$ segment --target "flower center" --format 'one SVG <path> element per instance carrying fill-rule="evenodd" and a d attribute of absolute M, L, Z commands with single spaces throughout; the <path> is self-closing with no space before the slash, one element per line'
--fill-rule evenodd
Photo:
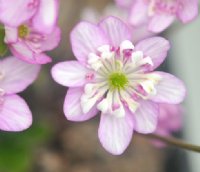
<path fill-rule="evenodd" d="M 120 72 L 114 72 L 116 73 L 112 73 L 109 77 L 108 80 L 110 88 L 113 89 L 118 89 L 118 90 L 126 88 L 124 87 L 127 86 L 128 82 L 128 80 L 125 74 Z"/>
<path fill-rule="evenodd" d="M 18 28 L 18 36 L 23 39 L 25 38 L 29 35 L 30 31 L 28 26 L 26 25 L 20 25 Z"/>

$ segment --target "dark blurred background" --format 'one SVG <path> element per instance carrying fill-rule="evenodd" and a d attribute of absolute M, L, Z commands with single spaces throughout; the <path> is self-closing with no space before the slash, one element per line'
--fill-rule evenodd
<path fill-rule="evenodd" d="M 53 58 L 53 63 L 44 66 L 36 82 L 25 91 L 22 95 L 30 106 L 33 113 L 33 126 L 24 132 L 18 133 L 14 133 L 0 132 L 0 172 L 198 172 L 200 161 L 199 155 L 192 153 L 190 154 L 182 150 L 167 147 L 163 149 L 157 149 L 145 138 L 138 136 L 134 136 L 132 142 L 124 154 L 120 156 L 113 156 L 106 152 L 99 143 L 97 133 L 99 116 L 87 122 L 77 123 L 67 121 L 62 111 L 64 98 L 67 90 L 53 81 L 50 74 L 50 70 L 53 64 L 70 59 L 74 58 L 71 49 L 69 39 L 69 33 L 75 24 L 80 20 L 83 9 L 90 7 L 100 12 L 109 4 L 113 2 L 109 0 L 61 0 L 59 25 L 62 29 L 62 39 L 59 47 L 53 51 L 49 53 Z M 189 89 L 188 97 L 184 105 L 186 112 L 184 116 L 184 127 L 182 132 L 176 134 L 177 137 L 182 137 L 190 142 L 200 144 L 200 135 L 198 134 L 200 117 L 198 105 L 200 101 L 199 95 L 199 74 L 200 70 L 199 66 L 200 62 L 199 53 L 198 49 L 200 44 L 200 24 L 199 19 L 195 22 L 186 26 L 179 24 L 175 24 L 163 35 L 172 41 L 172 49 L 168 60 L 163 64 L 162 68 L 170 71 L 184 80 Z"/>

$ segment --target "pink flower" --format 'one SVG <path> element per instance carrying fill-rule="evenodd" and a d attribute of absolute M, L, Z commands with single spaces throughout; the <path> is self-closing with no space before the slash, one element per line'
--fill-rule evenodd
<path fill-rule="evenodd" d="M 5 33 L 6 33 L 5 37 L 5 41 L 8 45 L 13 55 L 20 59 L 30 63 L 37 64 L 45 64 L 49 62 L 51 62 L 51 58 L 44 53 L 44 51 L 48 51 L 53 49 L 56 48 L 59 43 L 60 39 L 60 35 L 61 33 L 59 28 L 55 27 L 52 33 L 47 34 L 39 32 L 33 26 L 31 21 L 30 21 L 23 24 L 18 27 L 15 27 L 5 26 Z"/>
<path fill-rule="evenodd" d="M 154 133 L 159 134 L 163 136 L 169 136 L 173 133 L 171 132 L 176 132 L 180 130 L 182 125 L 182 115 L 183 111 L 180 105 L 166 104 L 161 103 L 160 105 L 159 103 L 159 109 L 160 113 L 158 117 L 158 124 L 156 129 Z M 153 141 L 154 145 L 158 147 L 162 147 L 166 145 L 158 141 Z"/>
<path fill-rule="evenodd" d="M 128 8 L 130 12 L 129 17 L 130 23 L 135 26 L 142 25 L 145 23 L 148 23 L 148 29 L 153 32 L 161 32 L 171 25 L 172 22 L 177 18 L 184 23 L 187 23 L 191 21 L 197 17 L 198 13 L 198 0 L 116 0 L 116 1 L 120 6 Z"/>
<path fill-rule="evenodd" d="M 72 121 L 83 121 L 94 117 L 100 110 L 101 114 L 101 119 L 98 133 L 100 141 L 106 150 L 113 154 L 122 154 L 131 141 L 133 131 L 144 133 L 151 133 L 155 131 L 159 114 L 158 103 L 168 103 L 175 104 L 179 103 L 184 99 L 185 93 L 185 88 L 180 80 L 169 74 L 162 72 L 153 72 L 164 60 L 170 47 L 168 41 L 160 37 L 155 37 L 143 40 L 134 46 L 129 40 L 131 39 L 131 33 L 127 25 L 117 18 L 109 17 L 102 21 L 97 25 L 86 22 L 81 22 L 71 31 L 71 38 L 72 50 L 78 61 L 71 61 L 59 63 L 52 68 L 52 75 L 56 82 L 65 86 L 70 87 L 67 93 L 64 104 L 64 112 L 67 118 Z"/>
<path fill-rule="evenodd" d="M 9 57 L 5 59 L 0 61 L 0 130 L 9 131 L 21 131 L 27 128 L 31 125 L 32 121 L 32 115 L 30 110 L 28 106 L 24 100 L 19 96 L 16 93 L 22 92 L 24 90 L 35 80 L 40 70 L 40 66 L 38 65 L 33 65 L 25 63 L 24 62 L 13 57 Z"/>
<path fill-rule="evenodd" d="M 5 30 L 6 34 L 5 37 L 5 41 L 8 45 L 13 55 L 21 59 L 30 63 L 37 64 L 43 64 L 51 62 L 51 58 L 42 52 L 51 50 L 57 47 L 60 40 L 60 30 L 57 26 L 58 8 L 58 0 L 0 0 L 0 19 L 5 25 Z"/>
<path fill-rule="evenodd" d="M 57 21 L 58 14 L 59 0 L 0 0 L 0 21 L 6 25 L 9 26 L 13 27 L 17 27 L 21 25 L 27 21 L 31 19 L 32 21 L 32 25 L 37 31 L 46 33 L 50 33 L 53 31 Z"/>

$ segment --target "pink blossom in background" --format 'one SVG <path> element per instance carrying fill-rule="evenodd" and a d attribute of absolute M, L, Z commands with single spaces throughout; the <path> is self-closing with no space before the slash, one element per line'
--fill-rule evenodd
<path fill-rule="evenodd" d="M 57 25 L 58 9 L 58 0 L 0 0 L 0 19 L 5 26 L 5 33 L 6 31 L 5 39 L 5 43 L 7 43 L 13 55 L 18 58 L 27 62 L 35 64 L 45 64 L 51 62 L 51 58 L 43 52 L 51 50 L 58 46 L 60 39 L 61 35 L 60 30 Z"/>
<path fill-rule="evenodd" d="M 100 110 L 101 118 L 98 133 L 100 141 L 104 148 L 111 153 L 117 155 L 123 153 L 131 141 L 132 135 L 134 131 L 145 134 L 154 132 L 156 128 L 159 112 L 159 103 L 179 104 L 184 98 L 185 94 L 185 88 L 182 82 L 171 74 L 160 72 L 153 72 L 164 60 L 170 47 L 169 42 L 163 38 L 159 37 L 154 37 L 146 39 L 134 45 L 129 41 L 131 38 L 131 33 L 128 26 L 118 18 L 112 17 L 108 17 L 96 25 L 88 22 L 81 22 L 71 31 L 71 42 L 73 52 L 78 61 L 71 61 L 58 63 L 52 69 L 52 75 L 55 81 L 62 85 L 69 87 L 64 104 L 64 113 L 68 120 L 75 121 L 85 121 L 95 116 Z"/>
<path fill-rule="evenodd" d="M 177 18 L 179 20 L 183 23 L 187 23 L 193 20 L 197 17 L 198 13 L 198 0 L 115 0 L 118 5 L 122 7 L 125 7 L 128 11 L 129 9 L 129 20 L 132 25 L 135 26 L 143 25 L 147 23 L 148 25 L 148 30 L 156 33 L 161 32 L 171 25 L 173 21 Z"/>
<path fill-rule="evenodd" d="M 59 4 L 59 0 L 0 0 L 0 21 L 4 24 L 11 27 L 17 27 L 23 24 L 31 19 L 32 21 L 32 27 L 33 27 L 39 32 L 47 34 L 51 33 L 54 29 L 54 28 L 57 24 L 58 12 Z"/>
<path fill-rule="evenodd" d="M 160 105 L 159 103 L 159 109 L 160 113 L 158 117 L 158 124 L 156 129 L 154 133 L 164 136 L 169 136 L 174 132 L 176 132 L 180 130 L 182 126 L 182 120 L 183 110 L 181 106 L 182 105 L 166 104 L 161 103 Z M 154 145 L 158 147 L 162 147 L 166 145 L 162 142 L 157 141 L 153 141 Z"/>
<path fill-rule="evenodd" d="M 30 110 L 24 99 L 17 95 L 17 93 L 19 93 L 26 89 L 36 78 L 40 70 L 40 66 L 38 65 L 32 65 L 24 62 L 14 57 L 8 57 L 0 61 L 0 130 L 9 131 L 21 131 L 28 128 L 32 123 L 32 115 Z"/>
<path fill-rule="evenodd" d="M 31 21 L 28 22 L 23 24 L 18 27 L 13 27 L 5 26 L 5 34 L 6 32 L 5 38 L 5 42 L 7 43 L 10 50 L 14 56 L 20 59 L 30 63 L 37 64 L 44 64 L 48 63 L 52 61 L 50 57 L 43 52 L 52 50 L 57 47 L 60 41 L 61 36 L 61 32 L 59 27 L 55 27 L 52 33 L 48 34 L 41 33 L 37 31 L 36 30 L 33 26 Z"/>

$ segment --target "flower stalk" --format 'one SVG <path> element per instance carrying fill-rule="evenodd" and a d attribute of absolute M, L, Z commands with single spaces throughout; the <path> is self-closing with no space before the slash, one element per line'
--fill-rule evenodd
<path fill-rule="evenodd" d="M 147 138 L 158 140 L 168 145 L 177 147 L 178 148 L 179 148 L 191 151 L 198 153 L 200 153 L 200 146 L 191 144 L 189 143 L 187 143 L 180 139 L 178 139 L 174 137 L 170 136 L 171 137 L 166 137 L 161 135 L 155 134 L 146 134 L 146 135 L 144 134 L 138 133 L 136 134 Z"/>

